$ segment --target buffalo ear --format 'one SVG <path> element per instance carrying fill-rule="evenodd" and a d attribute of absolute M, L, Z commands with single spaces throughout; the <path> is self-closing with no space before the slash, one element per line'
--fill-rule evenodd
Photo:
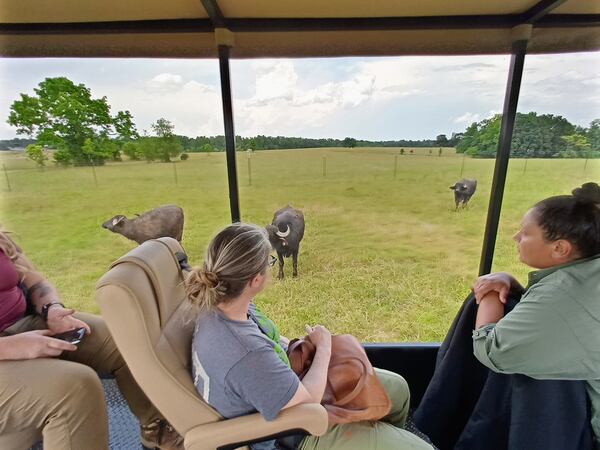
<path fill-rule="evenodd" d="M 449 189 L 454 190 L 455 190 L 455 186 L 450 186 Z"/>
<path fill-rule="evenodd" d="M 125 216 L 116 216 L 116 217 L 112 219 L 112 225 L 113 227 L 116 226 L 125 220 Z"/>

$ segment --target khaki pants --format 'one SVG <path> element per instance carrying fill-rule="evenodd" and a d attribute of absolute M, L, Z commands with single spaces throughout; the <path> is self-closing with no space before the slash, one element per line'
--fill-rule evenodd
<path fill-rule="evenodd" d="M 403 429 L 408 415 L 410 404 L 410 392 L 407 382 L 399 375 L 389 371 L 375 368 L 376 371 L 392 402 L 392 407 L 390 413 L 380 421 L 374 422 L 363 422 L 335 425 L 324 435 L 320 437 L 312 436 L 305 438 L 300 446 L 301 450 L 368 450 L 372 449 L 383 450 L 432 450 L 431 446 L 415 435 Z"/>
<path fill-rule="evenodd" d="M 137 385 L 115 345 L 103 320 L 97 316 L 79 313 L 76 317 L 90 325 L 92 333 L 83 340 L 75 352 L 65 352 L 58 358 L 43 358 L 19 361 L 0 361 L 0 450 L 26 450 L 43 436 L 45 450 L 108 450 L 108 428 L 106 407 L 102 385 L 96 372 L 113 375 L 130 407 L 143 425 L 161 417 Z M 46 328 L 44 320 L 37 316 L 26 316 L 0 334 L 6 336 L 32 330 Z"/>

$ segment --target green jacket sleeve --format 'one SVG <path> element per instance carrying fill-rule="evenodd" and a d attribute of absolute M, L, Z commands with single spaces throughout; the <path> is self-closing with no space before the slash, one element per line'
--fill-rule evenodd
<path fill-rule="evenodd" d="M 589 379 L 591 369 L 582 345 L 561 315 L 553 308 L 552 303 L 557 300 L 556 296 L 561 296 L 560 301 L 570 301 L 568 295 L 564 296 L 554 286 L 538 286 L 532 287 L 518 305 L 508 314 L 496 324 L 486 325 L 473 332 L 474 354 L 479 361 L 492 370 L 499 373 L 517 373 L 540 379 Z"/>

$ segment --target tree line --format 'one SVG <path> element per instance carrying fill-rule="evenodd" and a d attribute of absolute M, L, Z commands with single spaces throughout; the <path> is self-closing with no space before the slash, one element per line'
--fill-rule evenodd
<path fill-rule="evenodd" d="M 511 145 L 511 157 L 522 158 L 600 158 L 600 119 L 593 120 L 587 128 L 576 126 L 563 117 L 549 114 L 539 115 L 533 111 L 528 113 L 517 113 Z M 456 147 L 457 152 L 468 154 L 475 157 L 488 158 L 495 157 L 499 141 L 502 115 L 498 114 L 492 117 L 470 125 L 461 137 Z"/>
<path fill-rule="evenodd" d="M 324 138 L 312 138 L 258 135 L 253 137 L 243 137 L 238 135 L 235 140 L 237 150 L 265 150 L 340 147 L 430 147 L 438 145 L 436 141 L 431 139 L 417 140 L 400 140 L 376 141 L 358 140 L 354 138 L 348 137 L 344 139 Z M 185 136 L 177 136 L 185 152 L 225 151 L 225 138 L 222 134 L 218 136 L 200 136 L 193 138 Z M 443 146 L 449 146 L 447 140 Z"/>
<path fill-rule="evenodd" d="M 93 98 L 90 90 L 84 84 L 76 84 L 65 77 L 45 78 L 34 90 L 34 95 L 23 94 L 11 105 L 8 123 L 16 128 L 18 134 L 31 138 L 5 141 L 8 147 L 28 143 L 27 155 L 41 166 L 49 159 L 44 147 L 52 148 L 54 160 L 60 164 L 102 164 L 108 160 L 120 161 L 123 155 L 133 160 L 160 161 L 168 162 L 175 158 L 187 159 L 187 152 L 204 152 L 225 151 L 225 136 L 200 136 L 193 138 L 174 134 L 174 124 L 164 118 L 159 118 L 150 126 L 152 135 L 138 132 L 130 111 L 119 111 L 112 115 L 107 97 Z M 456 147 L 457 151 L 477 157 L 493 157 L 496 152 L 500 131 L 501 115 L 471 124 L 464 133 L 455 133 L 449 138 L 443 133 L 434 139 L 370 141 L 348 137 L 344 139 L 273 136 L 236 137 L 237 150 L 257 150 L 329 147 Z M 512 144 L 512 155 L 516 157 L 600 157 L 600 120 L 593 121 L 588 129 L 575 126 L 560 116 L 532 114 L 518 114 Z"/>

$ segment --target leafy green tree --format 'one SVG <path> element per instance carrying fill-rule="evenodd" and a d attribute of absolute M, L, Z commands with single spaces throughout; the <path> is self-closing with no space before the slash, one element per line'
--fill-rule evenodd
<path fill-rule="evenodd" d="M 120 155 L 119 146 L 114 142 L 106 138 L 87 138 L 84 143 L 82 150 L 85 160 L 81 163 L 95 165 L 103 165 L 106 159 L 120 159 Z"/>
<path fill-rule="evenodd" d="M 134 160 L 141 160 L 144 156 L 142 152 L 138 141 L 129 141 L 124 143 L 122 147 L 122 151 L 129 159 Z"/>
<path fill-rule="evenodd" d="M 540 115 L 534 112 L 525 114 L 517 113 L 511 145 L 511 155 L 515 157 L 536 158 L 548 158 L 575 154 L 572 149 L 567 152 L 567 142 L 561 137 L 578 133 L 576 127 L 563 117 L 548 114 Z M 456 147 L 459 154 L 465 152 L 476 157 L 492 157 L 496 155 L 499 140 L 502 116 L 496 115 L 492 117 L 471 125 L 462 135 L 460 141 Z"/>
<path fill-rule="evenodd" d="M 179 156 L 183 152 L 183 147 L 173 132 L 174 126 L 168 119 L 160 118 L 150 126 L 156 135 L 156 156 L 164 162 L 170 162 L 171 158 Z"/>
<path fill-rule="evenodd" d="M 158 137 L 174 137 L 173 129 L 174 131 L 174 125 L 168 120 L 163 118 L 159 118 L 155 123 L 151 124 L 151 128 Z"/>
<path fill-rule="evenodd" d="M 477 145 L 477 156 L 484 157 L 494 157 L 497 151 L 500 133 L 501 123 L 501 115 L 496 115 L 491 118 L 483 121 L 479 130 L 479 137 Z"/>
<path fill-rule="evenodd" d="M 600 152 L 600 119 L 594 119 L 590 124 L 590 126 L 587 132 L 587 138 L 593 152 Z"/>
<path fill-rule="evenodd" d="M 250 139 L 245 139 L 244 146 L 245 149 L 256 150 L 257 148 L 257 144 L 255 139 L 253 138 L 248 138 Z"/>
<path fill-rule="evenodd" d="M 139 137 L 135 124 L 133 122 L 133 117 L 129 111 L 119 111 L 114 118 L 114 127 L 117 134 L 122 142 L 126 142 Z"/>
<path fill-rule="evenodd" d="M 110 138 L 125 139 L 136 134 L 131 115 L 128 111 L 118 112 L 116 116 L 111 116 L 110 109 L 106 97 L 93 99 L 89 88 L 82 84 L 76 84 L 65 77 L 47 78 L 34 89 L 35 95 L 21 94 L 21 98 L 11 105 L 8 123 L 17 128 L 17 134 L 24 134 L 35 138 L 40 145 L 48 145 L 59 150 L 54 154 L 57 162 L 86 164 L 90 162 L 90 145 L 87 152 L 83 150 L 87 139 L 104 141 Z M 95 159 L 101 153 L 94 149 Z M 104 158 L 114 157 L 114 153 L 109 153 Z"/>
<path fill-rule="evenodd" d="M 576 127 L 563 117 L 549 114 L 539 115 L 535 112 L 531 112 L 526 114 L 519 113 L 516 118 L 515 127 L 511 144 L 511 154 L 513 157 L 542 158 L 554 157 L 558 156 L 561 152 L 566 150 L 566 145 L 561 136 L 576 133 Z"/>
<path fill-rule="evenodd" d="M 496 153 L 498 142 L 501 120 L 501 115 L 496 115 L 479 123 L 473 122 L 462 135 L 462 138 L 456 147 L 457 153 L 466 153 L 470 155 L 484 157 L 493 157 Z"/>
<path fill-rule="evenodd" d="M 148 162 L 154 161 L 160 157 L 159 153 L 158 138 L 146 136 L 139 139 L 136 143 L 138 145 L 139 151 L 143 158 Z"/>
<path fill-rule="evenodd" d="M 435 145 L 437 146 L 441 146 L 445 147 L 449 145 L 448 142 L 449 142 L 447 137 L 445 134 L 441 134 L 436 137 Z"/>
<path fill-rule="evenodd" d="M 44 151 L 41 145 L 32 144 L 27 146 L 26 151 L 27 158 L 35 162 L 40 168 L 45 166 L 45 164 L 48 158 Z"/>
<path fill-rule="evenodd" d="M 343 146 L 345 147 L 352 148 L 356 147 L 357 143 L 356 139 L 350 137 L 346 137 L 343 141 Z"/>
<path fill-rule="evenodd" d="M 461 139 L 456 146 L 457 153 L 463 153 L 467 151 L 467 149 L 474 147 L 477 141 L 478 135 L 478 122 L 473 122 L 466 130 L 462 135 Z"/>
<path fill-rule="evenodd" d="M 448 141 L 448 146 L 452 147 L 456 147 L 463 137 L 463 133 L 452 133 L 451 137 Z"/>
<path fill-rule="evenodd" d="M 578 133 L 561 137 L 565 141 L 567 148 L 563 151 L 560 154 L 561 157 L 590 157 L 591 146 L 586 136 Z"/>

